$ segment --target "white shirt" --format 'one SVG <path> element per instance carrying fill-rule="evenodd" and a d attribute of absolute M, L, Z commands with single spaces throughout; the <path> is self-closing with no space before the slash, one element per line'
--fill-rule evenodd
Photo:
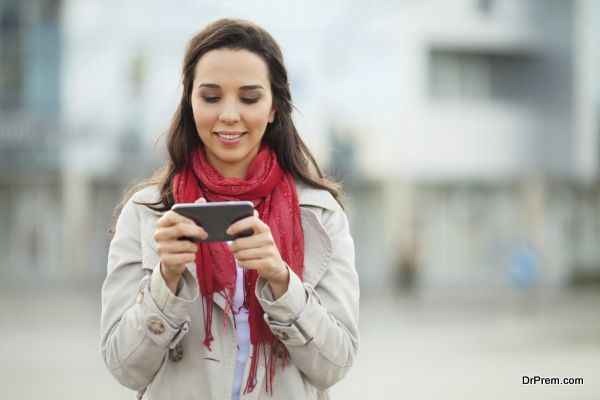
<path fill-rule="evenodd" d="M 235 322 L 238 347 L 236 366 L 235 370 L 232 400 L 238 400 L 241 388 L 246 361 L 248 356 L 250 340 L 250 332 L 248 318 L 248 309 L 243 307 L 244 295 L 243 279 L 244 273 L 244 269 L 238 266 L 236 260 L 237 277 L 236 282 L 236 290 L 233 302 L 233 307 Z"/>

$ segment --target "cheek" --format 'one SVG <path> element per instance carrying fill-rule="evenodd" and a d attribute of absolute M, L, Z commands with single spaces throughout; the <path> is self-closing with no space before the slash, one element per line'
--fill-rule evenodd
<path fill-rule="evenodd" d="M 258 128 L 258 127 L 263 128 L 268 122 L 270 110 L 270 105 L 266 105 L 264 106 L 258 107 L 250 113 L 248 114 L 247 119 L 248 123 Z"/>
<path fill-rule="evenodd" d="M 203 130 L 210 129 L 215 123 L 218 118 L 218 113 L 215 112 L 208 107 L 198 107 L 193 107 L 193 112 L 194 120 L 196 125 L 199 130 Z"/>

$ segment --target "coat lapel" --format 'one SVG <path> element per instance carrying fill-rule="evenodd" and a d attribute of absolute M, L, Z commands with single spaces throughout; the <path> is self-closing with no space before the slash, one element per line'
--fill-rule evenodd
<path fill-rule="evenodd" d="M 324 226 L 323 221 L 323 215 L 325 210 L 334 210 L 340 207 L 331 194 L 327 191 L 313 188 L 301 183 L 297 182 L 297 188 L 301 212 L 305 243 L 303 281 L 314 287 L 323 276 L 332 256 L 332 244 L 331 239 Z"/>

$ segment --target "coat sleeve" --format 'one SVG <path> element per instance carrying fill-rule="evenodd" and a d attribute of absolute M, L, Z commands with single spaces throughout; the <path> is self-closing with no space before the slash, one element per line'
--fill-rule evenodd
<path fill-rule="evenodd" d="M 188 309 L 198 296 L 198 286 L 193 275 L 187 269 L 182 277 L 177 296 L 172 293 L 163 280 L 159 267 L 142 265 L 140 226 L 140 216 L 145 206 L 134 204 L 135 194 L 124 207 L 117 221 L 115 234 L 111 242 L 108 255 L 107 276 L 102 287 L 101 344 L 101 352 L 108 370 L 122 385 L 134 390 L 142 390 L 148 386 L 159 369 L 168 353 L 169 348 L 174 348 L 188 330 L 189 324 Z"/>
<path fill-rule="evenodd" d="M 359 289 L 358 278 L 354 264 L 354 247 L 346 216 L 342 210 L 323 210 L 322 222 L 331 241 L 330 248 L 331 255 L 323 275 L 314 287 L 307 283 L 303 283 L 290 269 L 290 280 L 287 292 L 275 301 L 268 283 L 262 278 L 257 283 L 256 294 L 265 312 L 265 319 L 274 335 L 286 346 L 294 363 L 310 383 L 319 389 L 324 390 L 332 386 L 344 377 L 353 363 L 357 352 L 359 341 L 358 323 L 359 305 Z M 329 245 L 312 237 L 311 245 Z"/>

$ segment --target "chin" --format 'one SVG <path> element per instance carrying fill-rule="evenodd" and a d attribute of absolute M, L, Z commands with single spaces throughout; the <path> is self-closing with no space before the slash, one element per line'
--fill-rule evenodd
<path fill-rule="evenodd" d="M 231 163 L 241 162 L 245 159 L 250 155 L 251 151 L 247 149 L 220 149 L 216 154 L 217 158 L 219 158 L 222 162 Z"/>

